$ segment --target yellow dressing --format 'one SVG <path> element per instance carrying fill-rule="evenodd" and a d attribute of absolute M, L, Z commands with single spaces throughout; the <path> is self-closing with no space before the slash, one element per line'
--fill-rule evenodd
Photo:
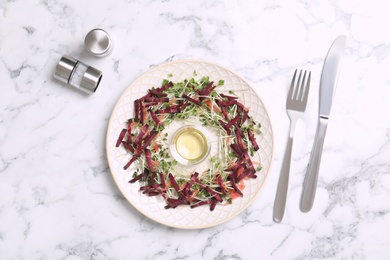
<path fill-rule="evenodd" d="M 192 128 L 186 128 L 183 132 L 179 133 L 175 139 L 175 143 L 176 149 L 179 155 L 185 159 L 191 161 L 196 161 L 202 159 L 207 152 L 207 142 L 205 137 L 199 130 Z"/>

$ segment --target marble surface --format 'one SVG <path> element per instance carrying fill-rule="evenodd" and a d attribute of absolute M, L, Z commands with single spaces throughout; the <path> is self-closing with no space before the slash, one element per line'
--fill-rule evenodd
<path fill-rule="evenodd" d="M 332 1 L 244 1 L 120 0 L 116 1 L 1 0 L 0 8 L 0 259 L 308 259 L 390 259 L 390 121 L 386 113 L 390 110 L 390 35 L 385 28 L 390 22 L 387 5 L 384 0 Z M 237 217 L 216 227 L 199 230 L 182 230 L 165 227 L 140 215 L 122 196 L 112 179 L 105 154 L 105 138 L 108 121 L 115 103 L 130 83 L 149 69 L 169 60 L 194 59 L 211 61 L 234 70 L 248 80 L 266 105 L 273 124 L 275 145 L 274 160 L 264 189 L 251 206 Z M 311 213 L 301 213 L 298 206 L 303 181 L 315 133 L 319 84 L 323 60 L 332 41 L 340 34 L 347 35 L 347 46 L 323 153 L 317 196 Z M 290 123 L 284 109 L 288 87 L 295 68 L 312 70 L 312 87 L 306 113 L 297 125 L 286 214 L 281 224 L 275 224 L 272 219 L 273 204 Z M 57 62 L 64 53 L 104 71 L 104 76 L 96 94 L 87 95 L 53 80 L 52 76 Z M 115 42 L 114 53 L 104 58 L 96 58 L 86 52 L 82 44 L 86 33 L 97 26 L 107 30 Z"/>

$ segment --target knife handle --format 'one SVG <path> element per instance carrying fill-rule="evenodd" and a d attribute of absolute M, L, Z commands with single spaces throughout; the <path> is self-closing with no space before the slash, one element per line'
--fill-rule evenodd
<path fill-rule="evenodd" d="M 316 192 L 317 184 L 322 152 L 328 121 L 328 119 L 320 117 L 318 121 L 315 139 L 306 174 L 303 186 L 300 205 L 300 210 L 303 212 L 309 212 L 312 208 Z"/>

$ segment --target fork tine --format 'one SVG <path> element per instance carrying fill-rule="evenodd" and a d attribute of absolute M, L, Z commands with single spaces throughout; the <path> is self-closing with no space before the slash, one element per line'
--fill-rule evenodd
<path fill-rule="evenodd" d="M 292 79 L 288 95 L 287 102 L 289 99 L 293 99 L 293 97 L 295 86 L 295 82 L 297 71 L 297 69 L 296 69 Z"/>
<path fill-rule="evenodd" d="M 294 93 L 294 94 L 291 98 L 291 99 L 296 100 L 297 100 L 299 96 L 300 98 L 301 89 L 301 85 L 302 71 L 303 70 L 299 71 L 299 74 L 297 82 L 295 82 Z"/>
<path fill-rule="evenodd" d="M 303 95 L 302 101 L 306 103 L 307 103 L 308 96 L 309 92 L 311 77 L 311 73 L 309 70 L 308 78 L 306 82 L 306 84 Z M 304 80 L 302 83 L 303 86 L 304 82 Z M 306 76 L 306 72 L 305 70 L 305 74 Z"/>
<path fill-rule="evenodd" d="M 302 102 L 304 99 L 305 92 L 306 90 L 305 86 L 306 78 L 306 69 L 305 72 L 303 75 L 302 81 L 300 82 L 299 83 L 299 95 L 297 96 L 297 100 Z"/>

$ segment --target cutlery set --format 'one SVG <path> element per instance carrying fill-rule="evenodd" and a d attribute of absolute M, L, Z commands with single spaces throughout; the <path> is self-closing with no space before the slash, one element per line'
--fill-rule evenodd
<path fill-rule="evenodd" d="M 321 75 L 319 97 L 319 108 L 316 134 L 303 185 L 300 203 L 300 210 L 303 212 L 309 212 L 313 206 L 316 190 L 323 146 L 334 95 L 341 66 L 342 59 L 347 37 L 340 35 L 332 44 L 325 59 Z M 276 223 L 280 223 L 283 219 L 287 197 L 292 148 L 294 131 L 296 123 L 302 116 L 306 108 L 310 86 L 311 72 L 300 72 L 297 80 L 297 69 L 293 77 L 287 99 L 286 106 L 286 110 L 290 120 L 290 128 L 288 140 L 277 188 L 273 213 L 273 218 Z"/>

